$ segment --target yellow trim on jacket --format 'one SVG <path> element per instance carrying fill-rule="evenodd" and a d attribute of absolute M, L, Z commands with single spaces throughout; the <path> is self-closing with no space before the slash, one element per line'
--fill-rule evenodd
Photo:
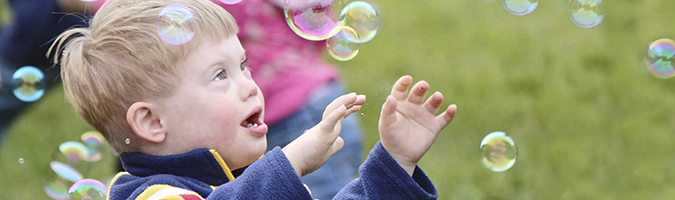
<path fill-rule="evenodd" d="M 114 176 L 110 182 L 108 187 L 107 190 L 106 200 L 109 200 L 110 196 L 111 187 L 118 178 L 123 175 L 129 175 L 129 173 L 127 172 L 120 172 L 118 173 Z"/>
<path fill-rule="evenodd" d="M 186 189 L 164 184 L 157 184 L 151 186 L 147 188 L 140 194 L 134 200 L 183 200 L 187 199 L 183 196 L 190 196 L 189 200 L 190 199 L 198 198 L 202 200 L 205 199 L 197 193 Z"/>
<path fill-rule="evenodd" d="M 230 169 L 225 162 L 221 156 L 213 149 L 209 149 L 209 150 L 216 160 L 223 170 L 229 180 L 229 181 L 233 181 L 235 178 L 232 173 Z"/>

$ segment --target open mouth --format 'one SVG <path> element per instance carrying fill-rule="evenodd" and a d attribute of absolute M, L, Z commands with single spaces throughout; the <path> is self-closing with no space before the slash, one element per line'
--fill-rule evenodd
<path fill-rule="evenodd" d="M 250 128 L 251 127 L 257 127 L 263 124 L 260 118 L 261 111 L 259 110 L 257 110 L 251 114 L 248 118 L 241 123 L 241 126 L 244 127 Z"/>

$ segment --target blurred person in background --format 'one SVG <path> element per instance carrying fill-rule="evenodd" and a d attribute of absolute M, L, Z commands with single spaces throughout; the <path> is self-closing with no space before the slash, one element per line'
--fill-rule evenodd
<path fill-rule="evenodd" d="M 64 13 L 80 9 L 74 6 L 84 6 L 87 4 L 83 2 L 63 4 L 64 0 L 9 0 L 9 9 L 12 14 L 11 20 L 0 28 L 0 79 L 1 83 L 0 96 L 0 145 L 13 119 L 24 109 L 31 103 L 19 100 L 13 93 L 12 76 L 18 69 L 24 66 L 34 66 L 40 69 L 44 73 L 45 77 L 43 80 L 47 89 L 55 83 L 57 83 L 59 71 L 58 67 L 53 67 L 50 61 L 45 56 L 49 47 L 49 42 L 59 34 L 68 28 L 76 26 L 85 26 L 85 20 L 81 16 L 64 14 Z"/>

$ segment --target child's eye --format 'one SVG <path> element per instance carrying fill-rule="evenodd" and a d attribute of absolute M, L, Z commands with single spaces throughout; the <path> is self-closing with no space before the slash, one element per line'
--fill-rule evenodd
<path fill-rule="evenodd" d="M 240 70 L 243 71 L 247 70 L 248 59 L 245 59 L 245 60 L 241 62 L 240 66 Z"/>
<path fill-rule="evenodd" d="M 225 72 L 225 71 L 220 71 L 216 76 L 215 78 L 214 76 L 214 80 L 223 80 L 228 77 L 226 75 Z"/>

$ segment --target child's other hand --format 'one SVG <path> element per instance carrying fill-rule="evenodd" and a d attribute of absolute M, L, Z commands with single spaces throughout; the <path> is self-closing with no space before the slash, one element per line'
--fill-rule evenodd
<path fill-rule="evenodd" d="M 457 107 L 453 104 L 439 115 L 435 116 L 443 101 L 443 95 L 439 92 L 435 92 L 424 103 L 424 98 L 429 88 L 429 84 L 425 81 L 419 81 L 412 88 L 409 94 L 406 93 L 412 81 L 412 77 L 407 75 L 398 79 L 394 85 L 382 108 L 378 126 L 381 140 L 383 146 L 397 162 L 400 166 L 406 170 L 411 177 L 419 160 L 427 151 L 435 140 L 439 132 L 451 122 L 455 115 Z"/>
<path fill-rule="evenodd" d="M 351 113 L 358 111 L 365 102 L 366 98 L 365 95 L 358 95 L 355 93 L 350 93 L 337 98 L 327 106 L 324 112 L 323 117 L 321 122 L 310 129 L 283 148 L 283 151 L 293 166 L 299 177 L 314 171 L 324 164 L 328 158 L 329 158 L 343 147 L 344 143 L 343 139 L 339 137 L 340 132 L 343 119 Z"/>

